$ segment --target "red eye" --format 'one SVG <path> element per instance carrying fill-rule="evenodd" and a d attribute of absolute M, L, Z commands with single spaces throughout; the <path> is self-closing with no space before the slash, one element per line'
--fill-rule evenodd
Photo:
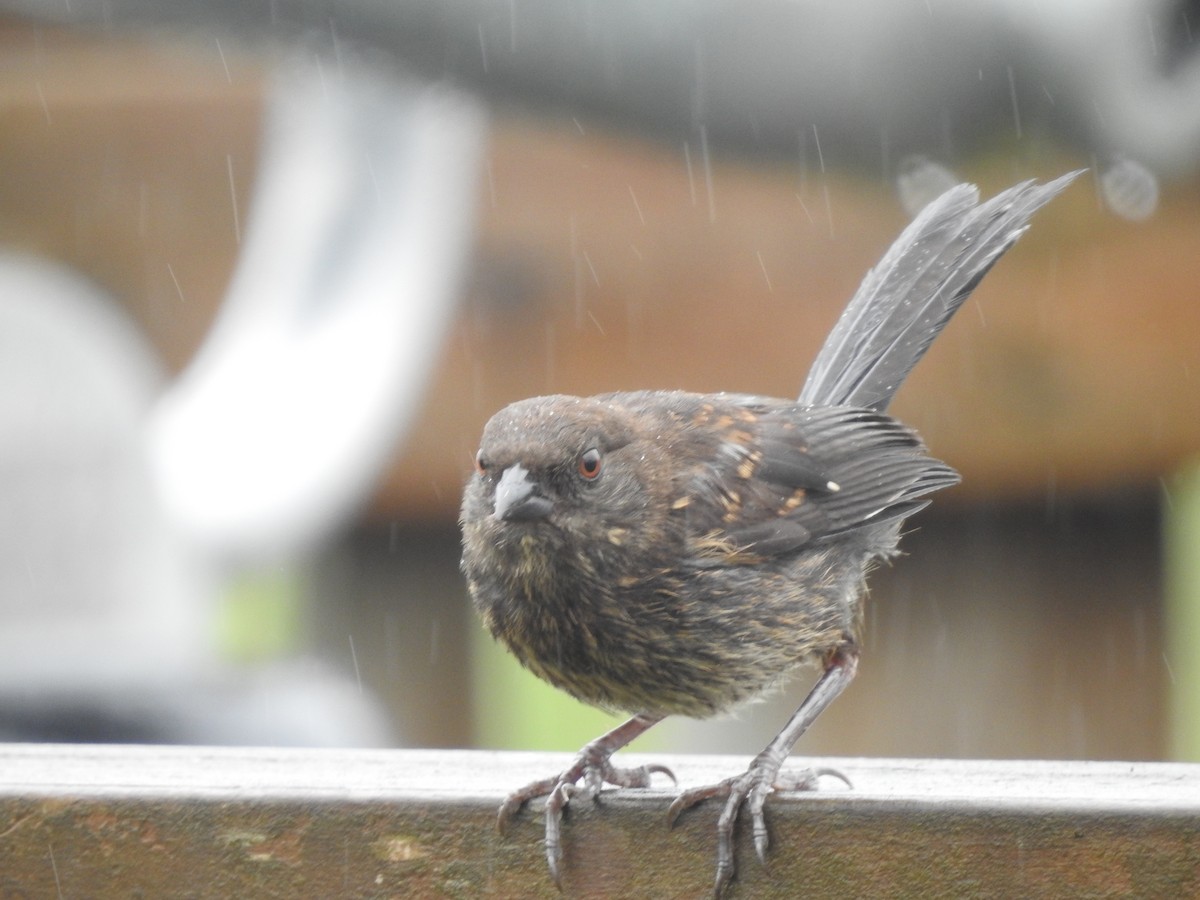
<path fill-rule="evenodd" d="M 488 467 L 488 462 L 485 458 L 482 450 L 479 450 L 475 458 L 475 470 L 480 474 L 486 474 Z"/>
<path fill-rule="evenodd" d="M 592 448 L 579 455 L 578 462 L 578 472 L 585 480 L 593 481 L 600 475 L 602 467 L 602 456 L 599 450 Z"/>

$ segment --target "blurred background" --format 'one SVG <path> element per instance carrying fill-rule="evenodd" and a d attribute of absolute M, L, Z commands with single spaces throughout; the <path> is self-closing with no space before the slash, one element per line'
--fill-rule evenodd
<path fill-rule="evenodd" d="M 1200 760 L 1200 58 L 1196 4 L 1122 0 L 1042 9 L 1014 0 L 970 4 L 882 3 L 837 12 L 815 3 L 452 2 L 223 4 L 193 0 L 77 0 L 50 11 L 32 0 L 0 0 L 0 738 L 26 740 L 577 749 L 612 720 L 540 685 L 496 648 L 476 620 L 458 570 L 457 507 L 484 421 L 501 406 L 525 396 L 655 387 L 795 395 L 812 357 L 861 279 L 924 201 L 961 179 L 990 195 L 1018 180 L 1089 167 L 993 271 L 901 391 L 893 410 L 965 478 L 911 522 L 902 557 L 873 575 L 861 675 L 799 745 L 798 754 Z M 722 721 L 663 723 L 637 749 L 757 753 L 807 692 L 805 673 L 785 690 Z"/>

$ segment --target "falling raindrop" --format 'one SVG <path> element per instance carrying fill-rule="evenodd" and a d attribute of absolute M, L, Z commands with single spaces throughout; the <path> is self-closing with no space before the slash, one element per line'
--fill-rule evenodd
<path fill-rule="evenodd" d="M 186 302 L 180 283 L 175 273 L 172 265 L 168 262 L 166 265 L 167 270 L 174 285 L 180 301 Z"/>
<path fill-rule="evenodd" d="M 810 223 L 815 223 L 815 220 L 804 201 L 802 197 L 799 193 L 795 193 L 795 196 L 800 205 L 802 210 Z"/>
<path fill-rule="evenodd" d="M 482 22 L 477 24 L 478 40 L 481 58 L 482 70 L 484 74 L 489 74 L 489 65 L 485 35 Z"/>
<path fill-rule="evenodd" d="M 233 222 L 235 239 L 235 243 L 240 244 L 241 239 L 240 226 L 240 221 L 237 196 L 236 184 L 234 175 L 233 160 L 232 154 L 226 154 L 228 179 L 231 195 L 231 201 Z"/>
<path fill-rule="evenodd" d="M 896 188 L 899 200 L 904 210 L 909 216 L 914 217 L 930 202 L 957 184 L 961 180 L 950 168 L 920 155 L 914 155 L 905 158 L 899 165 L 896 180 Z"/>
<path fill-rule="evenodd" d="M 587 251 L 585 250 L 581 252 L 582 258 L 591 276 L 593 283 L 598 287 L 600 286 L 600 282 L 597 271 Z"/>
<path fill-rule="evenodd" d="M 694 208 L 697 204 L 697 195 L 693 168 L 689 143 L 685 140 L 683 144 L 684 158 L 689 188 L 691 203 Z"/>
<path fill-rule="evenodd" d="M 583 270 L 584 260 L 580 250 L 576 215 L 572 214 L 569 218 L 569 237 L 570 253 L 573 269 L 575 325 L 577 329 L 582 327 L 585 307 L 585 294 Z"/>
<path fill-rule="evenodd" d="M 826 167 L 817 126 L 815 122 L 812 127 L 814 142 L 817 153 L 819 168 L 822 178 L 822 188 L 825 204 L 830 238 L 835 237 L 831 200 L 828 182 L 826 178 Z"/>
<path fill-rule="evenodd" d="M 219 38 L 215 38 L 215 43 L 225 75 L 226 79 L 229 84 L 232 84 L 232 78 L 230 69 Z"/>
<path fill-rule="evenodd" d="M 1174 671 L 1165 650 L 1161 654 L 1164 670 L 1168 678 L 1169 683 L 1173 686 L 1177 683 Z"/>
<path fill-rule="evenodd" d="M 1127 159 L 1119 159 L 1105 168 L 1099 179 L 1100 194 L 1107 207 L 1115 214 L 1129 221 L 1138 222 L 1147 220 L 1157 209 L 1159 197 L 1159 188 L 1157 179 L 1149 169 L 1140 163 Z"/>
<path fill-rule="evenodd" d="M 144 180 L 139 183 L 138 197 L 137 228 L 138 237 L 145 239 L 149 233 L 148 220 L 150 205 L 150 193 L 148 184 Z"/>
<path fill-rule="evenodd" d="M 349 645 L 355 676 L 356 683 L 358 687 L 359 694 L 363 695 L 363 685 L 358 661 L 354 642 L 353 635 L 348 635 Z"/>
<path fill-rule="evenodd" d="M 701 154 L 708 205 L 708 218 L 710 223 L 715 223 L 716 218 L 715 199 L 713 184 L 713 175 L 708 140 L 707 127 L 701 124 L 700 129 Z"/>
<path fill-rule="evenodd" d="M 773 286 L 762 255 L 761 251 L 756 251 L 757 259 L 765 281 L 768 291 L 773 293 Z"/>
<path fill-rule="evenodd" d="M 41 108 L 47 125 L 53 124 L 50 109 L 41 82 L 37 81 L 35 85 L 36 92 L 38 96 Z"/>
<path fill-rule="evenodd" d="M 65 896 L 62 891 L 59 873 L 54 855 L 52 843 L 47 843 L 52 872 L 54 878 L 57 895 L 60 899 Z"/>
<path fill-rule="evenodd" d="M 487 187 L 490 205 L 492 209 L 496 209 L 496 193 L 494 171 L 491 157 L 486 158 L 485 170 Z"/>
<path fill-rule="evenodd" d="M 1007 70 L 1010 92 L 1010 96 L 1014 120 L 1015 134 L 1018 140 L 1022 138 L 1022 126 L 1014 71 L 1012 67 L 1008 65 Z"/>
<path fill-rule="evenodd" d="M 632 185 L 628 185 L 629 191 L 636 212 L 639 220 L 642 225 L 646 224 L 645 218 Z"/>

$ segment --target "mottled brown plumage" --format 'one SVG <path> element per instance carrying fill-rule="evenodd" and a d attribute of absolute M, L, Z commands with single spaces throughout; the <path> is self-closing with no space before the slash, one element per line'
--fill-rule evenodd
<path fill-rule="evenodd" d="M 883 413 L 895 391 L 942 327 L 999 256 L 1020 236 L 1030 215 L 1069 182 L 1069 176 L 1041 188 L 1026 182 L 979 206 L 974 190 L 961 185 L 937 200 L 909 227 L 865 282 L 815 361 L 799 402 L 740 395 L 644 391 L 589 397 L 548 396 L 513 403 L 488 422 L 462 506 L 463 568 L 475 604 L 491 633 L 536 675 L 587 703 L 635 714 L 628 722 L 586 746 L 567 771 L 517 791 L 501 809 L 501 824 L 533 797 L 546 795 L 546 849 L 551 871 L 558 878 L 561 812 L 580 783 L 592 794 L 603 784 L 646 786 L 652 770 L 619 770 L 608 761 L 612 753 L 667 715 L 712 716 L 761 693 L 810 660 L 825 671 L 797 713 L 743 775 L 682 794 L 670 810 L 671 819 L 698 801 L 720 795 L 727 803 L 718 830 L 717 894 L 733 875 L 732 826 L 745 805 L 761 857 L 768 843 L 762 803 L 773 789 L 814 787 L 816 775 L 782 776 L 779 769 L 797 738 L 854 676 L 864 583 L 870 564 L 894 553 L 903 519 L 928 503 L 927 495 L 958 481 L 952 468 L 928 456 L 916 434 Z"/>
<path fill-rule="evenodd" d="M 588 398 L 554 396 L 522 401 L 500 412 L 485 429 L 480 458 L 482 473 L 468 488 L 463 517 L 465 546 L 464 566 L 472 595 L 489 629 L 533 672 L 581 700 L 612 710 L 708 717 L 758 694 L 804 662 L 856 637 L 860 588 L 868 560 L 893 550 L 898 517 L 911 512 L 924 494 L 955 482 L 953 470 L 927 457 L 913 433 L 883 415 L 854 409 L 807 410 L 778 399 L 643 391 Z M 515 522 L 492 516 L 498 474 L 519 463 L 554 508 L 543 517 Z M 601 453 L 602 471 L 591 481 L 578 473 L 580 455 L 594 448 Z"/>

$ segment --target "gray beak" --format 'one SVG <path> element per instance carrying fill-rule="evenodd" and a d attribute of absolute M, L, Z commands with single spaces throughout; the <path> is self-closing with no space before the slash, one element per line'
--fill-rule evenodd
<path fill-rule="evenodd" d="M 529 473 L 523 466 L 516 464 L 505 469 L 496 488 L 494 509 L 494 513 L 497 518 L 508 521 L 527 521 L 545 518 L 552 510 L 553 504 L 539 493 L 536 483 L 529 478 Z"/>

